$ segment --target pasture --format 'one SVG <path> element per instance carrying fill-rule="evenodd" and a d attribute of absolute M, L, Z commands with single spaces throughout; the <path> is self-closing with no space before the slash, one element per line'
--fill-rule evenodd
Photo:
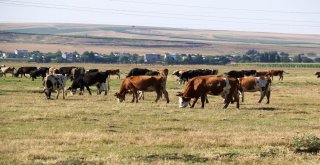
<path fill-rule="evenodd" d="M 209 102 L 202 110 L 199 100 L 194 109 L 178 109 L 178 98 L 174 95 L 179 91 L 183 91 L 184 85 L 178 85 L 176 78 L 171 75 L 172 71 L 178 69 L 195 69 L 199 68 L 218 69 L 220 73 L 240 69 L 249 69 L 266 70 L 271 68 L 252 66 L 181 66 L 135 65 L 77 64 L 51 64 L 55 66 L 83 66 L 87 69 L 91 68 L 106 69 L 121 69 L 121 81 L 115 76 L 111 76 L 110 84 L 111 88 L 107 96 L 93 94 L 91 97 L 86 90 L 83 96 L 77 95 L 68 95 L 64 101 L 61 95 L 58 100 L 47 100 L 42 92 L 42 83 L 40 77 L 34 81 L 28 78 L 13 78 L 9 76 L 0 78 L 0 164 L 124 164 L 252 164 L 319 164 L 320 160 L 319 153 L 294 153 L 292 142 L 294 137 L 313 135 L 320 138 L 320 81 L 314 74 L 320 68 L 280 68 L 289 73 L 284 75 L 284 81 L 278 81 L 277 75 L 272 83 L 271 102 L 268 106 L 265 99 L 261 104 L 257 104 L 260 93 L 245 93 L 245 102 L 240 104 L 240 110 L 236 109 L 234 104 L 223 110 L 223 98 L 215 96 L 208 96 Z M 127 95 L 125 103 L 117 103 L 113 94 L 119 90 L 121 82 L 130 69 L 136 67 L 158 69 L 165 67 L 169 69 L 167 88 L 169 95 L 170 101 L 168 105 L 163 98 L 157 103 L 153 103 L 156 96 L 156 93 L 146 93 L 145 99 L 135 103 L 130 103 L 132 95 Z M 13 63 L 9 66 L 46 66 L 43 64 Z M 70 86 L 71 82 L 69 80 L 66 87 Z M 90 87 L 95 91 L 95 87 Z"/>

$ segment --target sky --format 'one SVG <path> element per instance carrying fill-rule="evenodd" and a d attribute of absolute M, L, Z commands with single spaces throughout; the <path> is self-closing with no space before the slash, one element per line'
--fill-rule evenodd
<path fill-rule="evenodd" d="M 157 0 L 66 0 L 0 0 L 0 23 L 74 23 L 97 24 L 119 25 L 165 27 L 197 29 L 222 30 L 265 32 L 292 33 L 305 34 L 320 34 L 320 0 Z"/>

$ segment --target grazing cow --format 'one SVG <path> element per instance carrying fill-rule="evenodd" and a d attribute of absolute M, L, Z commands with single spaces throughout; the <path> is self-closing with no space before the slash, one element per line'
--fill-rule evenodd
<path fill-rule="evenodd" d="M 86 73 L 95 72 L 99 72 L 99 69 L 90 69 L 86 71 Z"/>
<path fill-rule="evenodd" d="M 72 66 L 70 67 L 61 67 L 58 69 L 58 73 L 63 75 L 67 77 L 68 78 L 70 78 L 71 74 L 71 70 L 74 68 L 78 68 L 73 66 Z"/>
<path fill-rule="evenodd" d="M 77 77 L 82 76 L 85 74 L 85 70 L 84 67 L 78 67 L 76 68 L 72 68 L 71 71 L 70 77 L 69 75 L 71 81 L 72 81 L 77 78 Z"/>
<path fill-rule="evenodd" d="M 193 108 L 200 96 L 201 98 L 202 108 L 204 108 L 205 99 L 207 94 L 214 95 L 221 95 L 224 99 L 224 109 L 227 108 L 230 102 L 236 101 L 237 103 L 236 107 L 239 108 L 239 95 L 238 91 L 239 87 L 239 82 L 237 79 L 228 77 L 218 76 L 200 76 L 192 79 L 188 82 L 183 93 L 181 92 L 180 92 L 176 95 L 179 96 L 179 108 L 183 108 L 187 107 L 193 97 L 195 99 L 190 107 L 191 108 Z"/>
<path fill-rule="evenodd" d="M 30 76 L 32 79 L 33 82 L 34 80 L 35 79 L 40 76 L 42 77 L 42 81 L 43 81 L 47 74 L 49 70 L 49 68 L 45 67 L 41 67 L 36 70 L 34 70 L 30 72 Z"/>
<path fill-rule="evenodd" d="M 270 75 L 273 81 L 273 76 L 279 76 L 279 80 L 283 80 L 283 75 L 284 71 L 282 70 L 270 70 Z"/>
<path fill-rule="evenodd" d="M 180 77 L 180 82 L 183 82 L 181 81 L 185 82 L 194 77 L 198 76 L 213 75 L 217 74 L 218 72 L 218 70 L 201 69 L 196 69 L 198 70 L 190 70 L 182 73 Z"/>
<path fill-rule="evenodd" d="M 11 73 L 13 78 L 15 68 L 14 67 L 10 67 L 2 66 L 0 67 L 1 69 L 1 71 L 6 78 L 6 74 L 8 73 Z"/>
<path fill-rule="evenodd" d="M 182 74 L 183 73 L 187 71 L 188 70 L 176 70 L 171 74 L 176 76 L 179 78 L 177 80 L 181 86 L 183 80 L 181 79 L 180 78 Z M 184 80 L 183 85 L 185 82 Z"/>
<path fill-rule="evenodd" d="M 148 69 L 137 68 L 133 68 L 133 70 L 132 68 L 126 77 L 135 76 L 146 75 L 147 72 L 152 71 Z"/>
<path fill-rule="evenodd" d="M 138 103 L 138 91 L 149 92 L 155 91 L 157 95 L 155 102 L 157 102 L 160 98 L 163 93 L 167 101 L 168 104 L 169 102 L 169 98 L 168 93 L 166 89 L 166 78 L 161 76 L 131 76 L 129 77 L 128 77 L 124 80 L 123 81 L 119 92 L 115 93 L 115 95 L 118 100 L 118 102 L 123 102 L 125 99 L 125 95 L 128 93 L 133 93 L 133 98 L 131 102 L 135 102 Z"/>
<path fill-rule="evenodd" d="M 29 74 L 29 76 L 31 72 L 38 69 L 36 68 L 38 67 L 21 67 L 16 71 L 17 72 L 13 74 L 15 75 L 13 76 L 18 77 L 20 74 L 22 79 L 22 74 L 25 78 L 26 77 L 25 74 Z"/>
<path fill-rule="evenodd" d="M 237 78 L 241 78 L 245 76 L 244 72 L 243 71 L 239 71 L 234 70 L 230 71 L 226 73 L 224 73 L 230 77 Z"/>
<path fill-rule="evenodd" d="M 257 71 L 255 70 L 241 70 L 244 74 L 244 76 L 255 76 Z"/>
<path fill-rule="evenodd" d="M 316 72 L 315 75 L 317 75 L 317 78 L 320 78 L 320 72 Z"/>
<path fill-rule="evenodd" d="M 68 78 L 60 74 L 56 74 L 54 75 L 49 75 L 45 77 L 44 82 L 44 92 L 48 100 L 49 98 L 50 100 L 52 91 L 56 91 L 57 93 L 56 98 L 57 100 L 60 92 L 62 89 L 63 99 L 65 99 L 65 87 L 67 79 Z"/>
<path fill-rule="evenodd" d="M 266 76 L 262 76 L 260 77 L 247 77 L 241 78 L 239 79 L 240 83 L 240 90 L 242 98 L 242 103 L 244 100 L 244 92 L 255 92 L 260 91 L 261 93 L 260 100 L 259 98 L 259 103 L 261 103 L 261 102 L 266 95 L 267 99 L 267 104 L 271 103 L 270 102 L 271 88 L 271 81 L 270 77 Z"/>
<path fill-rule="evenodd" d="M 119 80 L 120 78 L 120 70 L 118 69 L 114 69 L 116 70 L 106 70 L 106 72 L 109 76 L 109 79 L 111 75 L 117 75 Z"/>
<path fill-rule="evenodd" d="M 105 72 L 88 72 L 90 73 L 85 73 L 82 77 L 82 75 L 78 77 L 73 81 L 71 86 L 67 89 L 71 92 L 72 95 L 76 92 L 77 88 L 80 88 L 80 95 L 83 95 L 84 89 L 85 86 L 89 93 L 91 95 L 92 95 L 89 86 L 96 85 L 97 89 L 97 94 L 101 94 L 101 91 L 105 91 L 104 95 L 107 95 L 107 92 L 106 83 L 109 83 L 109 81 L 107 81 L 108 74 Z"/>

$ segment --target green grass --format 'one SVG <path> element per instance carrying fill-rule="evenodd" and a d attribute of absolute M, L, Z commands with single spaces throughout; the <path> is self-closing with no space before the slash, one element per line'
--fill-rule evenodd
<path fill-rule="evenodd" d="M 259 93 L 246 93 L 245 101 L 238 111 L 233 104 L 226 110 L 222 109 L 223 99 L 219 97 L 209 96 L 210 103 L 206 105 L 205 110 L 200 108 L 199 102 L 194 109 L 179 109 L 175 92 L 183 90 L 183 86 L 179 86 L 175 80 L 175 77 L 169 76 L 167 86 L 171 103 L 167 104 L 162 98 L 158 103 L 154 103 L 155 93 L 146 93 L 146 100 L 142 100 L 138 103 L 130 103 L 131 96 L 126 96 L 127 100 L 119 105 L 113 95 L 119 88 L 121 81 L 112 76 L 110 83 L 111 89 L 107 96 L 98 96 L 94 93 L 90 97 L 86 91 L 84 96 L 76 95 L 72 96 L 68 95 L 64 101 L 61 96 L 58 100 L 47 100 L 42 92 L 42 84 L 40 78 L 33 82 L 28 78 L 15 78 L 9 77 L 0 79 L 0 164 L 7 164 L 118 164 L 277 164 L 319 164 L 319 154 L 295 153 L 291 146 L 293 137 L 308 134 L 320 137 L 319 127 L 320 109 L 319 97 L 320 91 L 318 79 L 308 73 L 314 73 L 315 69 L 306 69 L 284 68 L 289 74 L 285 75 L 284 83 L 274 80 L 272 84 L 271 105 L 266 105 L 264 100 L 262 104 L 258 104 Z M 127 73 L 129 69 L 137 66 L 117 65 L 100 65 L 86 64 L 85 67 L 108 68 L 120 68 L 121 72 Z M 169 66 L 170 74 L 174 69 L 189 68 L 218 68 L 213 66 Z M 229 67 L 218 67 L 220 73 L 234 69 L 245 69 L 245 67 Z M 163 66 L 138 66 L 145 68 L 158 69 Z M 266 69 L 257 67 L 255 69 Z"/>

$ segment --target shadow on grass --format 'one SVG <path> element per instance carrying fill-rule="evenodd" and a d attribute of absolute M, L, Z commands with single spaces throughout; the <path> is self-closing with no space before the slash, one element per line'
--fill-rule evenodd
<path fill-rule="evenodd" d="M 154 154 L 146 156 L 141 156 L 137 158 L 143 161 L 150 162 L 152 162 L 162 160 L 166 160 L 181 161 L 185 162 L 200 163 L 204 163 L 209 161 L 209 158 L 203 157 L 198 156 L 194 155 L 187 154 L 179 155 L 177 153 L 174 153 L 170 154 L 164 154 L 162 155 Z"/>
<path fill-rule="evenodd" d="M 257 110 L 268 111 L 272 111 L 277 110 L 277 108 L 269 107 L 256 107 L 258 108 L 253 107 L 252 108 L 248 108 L 248 109 L 253 110 Z"/>

